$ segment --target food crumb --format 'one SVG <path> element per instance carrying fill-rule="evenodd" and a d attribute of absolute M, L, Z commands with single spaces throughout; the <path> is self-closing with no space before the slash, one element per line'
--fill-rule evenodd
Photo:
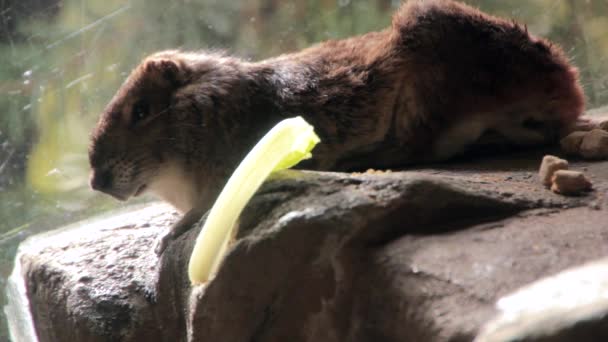
<path fill-rule="evenodd" d="M 548 187 L 552 185 L 552 178 L 554 173 L 559 170 L 567 170 L 569 166 L 568 161 L 559 158 L 555 156 L 550 155 L 546 155 L 543 159 L 539 171 L 539 176 L 542 184 Z"/>
<path fill-rule="evenodd" d="M 583 192 L 591 190 L 592 186 L 591 182 L 582 172 L 569 170 L 559 170 L 554 173 L 552 180 L 552 185 L 551 189 L 553 192 L 565 195 L 578 195 Z"/>

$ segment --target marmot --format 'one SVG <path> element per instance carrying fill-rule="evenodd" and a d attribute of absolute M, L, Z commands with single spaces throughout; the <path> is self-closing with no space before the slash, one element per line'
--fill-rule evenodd
<path fill-rule="evenodd" d="M 485 14 L 469 6 L 449 0 L 410 0 L 398 9 L 389 28 L 348 39 L 323 42 L 304 50 L 257 62 L 248 62 L 225 55 L 201 52 L 162 51 L 147 57 L 130 75 L 104 111 L 92 135 L 89 154 L 92 171 L 90 185 L 123 201 L 148 189 L 186 214 L 174 227 L 175 235 L 188 228 L 207 210 L 240 160 L 271 127 L 284 118 L 300 115 L 313 125 L 321 140 L 306 168 L 321 170 L 349 170 L 397 167 L 407 164 L 444 160 L 460 153 L 468 146 L 480 142 L 487 133 L 512 145 L 527 145 L 553 142 L 575 125 L 584 108 L 584 95 L 578 80 L 578 73 L 558 46 L 529 33 L 525 27 L 513 22 Z"/>

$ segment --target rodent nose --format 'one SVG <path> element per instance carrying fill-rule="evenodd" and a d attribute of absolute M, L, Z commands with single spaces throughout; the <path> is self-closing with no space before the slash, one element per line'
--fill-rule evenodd
<path fill-rule="evenodd" d="M 111 187 L 112 179 L 112 174 L 108 170 L 102 171 L 93 170 L 91 176 L 90 180 L 90 184 L 91 188 L 95 190 L 102 191 L 109 189 Z"/>

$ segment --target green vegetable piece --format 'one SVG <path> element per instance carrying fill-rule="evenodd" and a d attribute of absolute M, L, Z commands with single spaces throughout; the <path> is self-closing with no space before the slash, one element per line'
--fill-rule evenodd
<path fill-rule="evenodd" d="M 272 172 L 290 168 L 302 160 L 311 157 L 311 151 L 320 140 L 314 131 L 313 127 L 300 117 L 296 117 L 281 121 L 264 136 L 247 155 L 231 176 L 210 211 L 207 219 L 197 239 L 190 259 L 188 272 L 191 284 L 201 284 L 207 282 L 216 272 L 225 254 L 239 215 L 260 186 Z"/>

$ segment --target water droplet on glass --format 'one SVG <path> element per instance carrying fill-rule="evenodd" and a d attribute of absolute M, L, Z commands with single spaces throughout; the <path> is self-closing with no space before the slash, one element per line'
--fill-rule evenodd
<path fill-rule="evenodd" d="M 61 172 L 58 168 L 55 168 L 51 169 L 51 170 L 47 172 L 46 176 L 58 175 L 62 173 Z"/>

